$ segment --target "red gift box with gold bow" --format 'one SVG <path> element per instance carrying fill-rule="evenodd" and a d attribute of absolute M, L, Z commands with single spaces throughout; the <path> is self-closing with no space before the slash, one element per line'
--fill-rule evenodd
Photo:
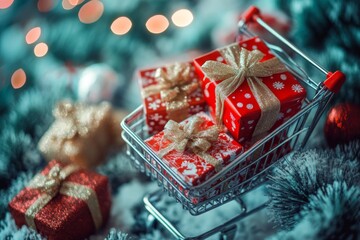
<path fill-rule="evenodd" d="M 224 124 L 228 129 L 232 136 L 241 143 L 247 140 L 250 140 L 274 129 L 298 112 L 306 95 L 306 91 L 295 78 L 277 58 L 272 54 L 267 46 L 259 38 L 255 37 L 211 52 L 195 59 L 194 62 L 195 68 L 198 74 L 202 79 L 202 86 L 205 98 L 218 124 Z"/>
<path fill-rule="evenodd" d="M 87 237 L 101 227 L 108 218 L 111 204 L 110 190 L 107 177 L 90 171 L 80 169 L 75 165 L 65 165 L 59 161 L 53 160 L 47 165 L 43 171 L 35 176 L 26 187 L 15 196 L 9 204 L 10 211 L 18 227 L 26 225 L 34 229 L 49 239 L 82 239 Z"/>
<path fill-rule="evenodd" d="M 169 121 L 166 125 L 164 130 L 145 141 L 147 145 L 151 147 L 164 162 L 183 180 L 190 186 L 195 186 L 205 181 L 222 169 L 222 167 L 230 163 L 236 156 L 244 150 L 242 146 L 225 133 L 219 131 L 209 116 L 204 113 L 199 113 L 188 118 L 181 123 L 177 123 L 173 121 Z"/>
<path fill-rule="evenodd" d="M 183 120 L 189 116 L 201 111 L 204 111 L 206 107 L 206 102 L 203 95 L 199 79 L 195 71 L 192 63 L 188 62 L 186 63 L 177 63 L 163 67 L 143 70 L 139 71 L 139 85 L 140 85 L 147 125 L 150 133 L 154 134 L 162 130 L 169 119 L 179 122 Z"/>

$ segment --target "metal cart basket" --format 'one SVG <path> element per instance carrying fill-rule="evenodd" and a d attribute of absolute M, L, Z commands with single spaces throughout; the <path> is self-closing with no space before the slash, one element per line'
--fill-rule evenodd
<path fill-rule="evenodd" d="M 242 195 L 260 186 L 266 179 L 266 175 L 276 162 L 282 161 L 284 157 L 279 160 L 279 156 L 283 156 L 290 147 L 294 152 L 304 147 L 331 98 L 340 88 L 345 79 L 344 75 L 339 71 L 329 72 L 312 60 L 263 21 L 259 10 L 255 7 L 251 7 L 243 14 L 238 26 L 240 39 L 246 39 L 256 35 L 249 30 L 249 24 L 257 24 L 274 37 L 275 43 L 264 40 L 273 53 L 286 65 L 289 70 L 302 84 L 307 90 L 307 97 L 299 112 L 275 130 L 252 146 L 214 176 L 197 186 L 189 186 L 170 169 L 143 141 L 148 138 L 147 128 L 142 105 L 125 118 L 121 124 L 123 131 L 122 136 L 127 144 L 127 152 L 135 168 L 154 179 L 163 190 L 150 194 L 144 198 L 145 206 L 151 214 L 155 218 L 177 238 L 184 239 L 198 239 L 205 238 L 217 232 L 222 232 L 224 236 L 231 237 L 234 232 L 234 223 L 244 217 L 266 206 L 263 204 L 249 211 L 241 200 Z M 155 203 L 164 192 L 175 199 L 192 215 L 199 215 L 233 200 L 237 200 L 241 205 L 241 213 L 236 217 L 207 232 L 194 237 L 186 237 L 156 208 Z M 315 70 L 313 75 L 324 81 L 315 81 L 291 58 L 298 54 Z M 280 143 L 274 144 L 274 138 L 281 139 Z M 233 181 L 240 178 L 242 181 Z"/>

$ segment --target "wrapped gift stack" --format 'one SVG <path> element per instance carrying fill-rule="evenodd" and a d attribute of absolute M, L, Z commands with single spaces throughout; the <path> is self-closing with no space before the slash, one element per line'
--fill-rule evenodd
<path fill-rule="evenodd" d="M 144 109 L 149 134 L 153 135 L 145 142 L 171 170 L 167 175 L 175 175 L 190 187 L 200 184 L 206 181 L 235 159 L 242 153 L 293 116 L 299 111 L 306 96 L 306 91 L 280 60 L 274 56 L 264 42 L 257 37 L 254 37 L 211 52 L 197 58 L 191 63 L 178 63 L 160 68 L 140 71 L 140 87 L 142 92 Z M 278 159 L 291 150 L 288 143 L 281 148 L 274 152 Z M 280 136 L 275 136 L 273 143 L 278 144 L 283 140 Z M 270 166 L 270 161 L 266 165 L 260 164 L 261 169 Z M 265 144 L 265 151 L 271 150 L 269 144 Z M 238 183 L 246 179 L 230 179 Z M 259 158 L 259 153 L 255 152 L 254 156 Z M 259 173 L 259 168 L 251 174 Z M 214 195 L 221 194 L 218 190 Z M 246 162 L 244 167 L 251 162 Z M 247 179 L 252 175 L 247 174 Z"/>

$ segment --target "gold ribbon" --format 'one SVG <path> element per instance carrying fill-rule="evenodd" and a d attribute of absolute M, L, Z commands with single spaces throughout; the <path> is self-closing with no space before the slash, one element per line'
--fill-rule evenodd
<path fill-rule="evenodd" d="M 219 135 L 219 131 L 217 126 L 213 126 L 201 131 L 200 125 L 205 121 L 200 117 L 194 116 L 187 122 L 183 125 L 171 120 L 169 120 L 165 126 L 164 131 L 164 137 L 172 142 L 170 145 L 163 149 L 158 152 L 159 157 L 161 158 L 174 149 L 178 152 L 182 153 L 187 150 L 197 155 L 202 158 L 208 163 L 214 166 L 216 173 L 222 169 L 222 163 L 210 155 L 205 152 L 211 147 L 213 142 L 217 141 Z"/>
<path fill-rule="evenodd" d="M 286 67 L 282 64 L 280 60 L 275 57 L 262 62 L 259 61 L 264 57 L 264 54 L 258 50 L 249 51 L 244 48 L 240 48 L 237 43 L 226 48 L 218 50 L 225 60 L 226 60 L 227 64 L 210 60 L 205 62 L 201 67 L 208 78 L 212 81 L 222 81 L 215 87 L 216 99 L 216 120 L 217 124 L 221 125 L 223 115 L 225 99 L 241 86 L 241 85 L 246 79 L 253 94 L 259 105 L 261 112 L 260 118 L 255 128 L 253 135 L 254 136 L 269 130 L 274 124 L 277 119 L 277 116 L 280 110 L 280 102 L 271 90 L 263 83 L 259 77 L 267 77 L 279 73 L 287 71 Z"/>
<path fill-rule="evenodd" d="M 176 63 L 176 64 L 168 66 L 165 72 L 162 68 L 158 68 L 155 73 L 155 79 L 157 79 L 158 84 L 145 87 L 142 91 L 142 96 L 145 98 L 150 96 L 156 94 L 160 93 L 161 98 L 163 102 L 165 102 L 166 109 L 169 115 L 169 118 L 175 120 L 180 121 L 188 115 L 187 111 L 180 111 L 188 108 L 188 96 L 198 88 L 198 82 L 192 82 L 192 77 L 190 76 L 191 70 L 191 65 L 188 63 Z"/>
<path fill-rule="evenodd" d="M 69 165 L 61 169 L 59 165 L 57 164 L 50 169 L 49 173 L 45 176 L 39 173 L 32 180 L 28 186 L 28 188 L 39 189 L 41 193 L 40 197 L 29 207 L 25 213 L 25 219 L 28 226 L 36 230 L 36 226 L 34 221 L 36 214 L 52 200 L 59 193 L 63 195 L 69 196 L 75 198 L 85 201 L 89 209 L 93 219 L 94 223 L 96 229 L 99 229 L 102 223 L 102 217 L 96 193 L 93 189 L 73 182 L 65 181 L 66 178 L 73 173 L 80 169 L 75 165 Z"/>

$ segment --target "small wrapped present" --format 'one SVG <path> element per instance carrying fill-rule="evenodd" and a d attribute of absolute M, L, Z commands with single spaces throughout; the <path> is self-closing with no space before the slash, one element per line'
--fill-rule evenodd
<path fill-rule="evenodd" d="M 87 105 L 80 103 L 72 103 L 68 101 L 63 101 L 58 104 L 52 112 L 55 118 L 54 122 L 40 140 L 38 146 L 40 151 L 43 153 L 47 160 L 56 159 L 67 163 L 70 162 L 75 163 L 82 167 L 91 168 L 96 166 L 105 160 L 109 152 L 120 147 L 122 143 L 120 132 L 121 134 L 120 122 L 126 113 L 121 111 L 113 110 L 109 104 L 104 102 L 98 105 Z"/>
<path fill-rule="evenodd" d="M 224 124 L 235 139 L 242 143 L 266 132 L 273 130 L 300 110 L 303 101 L 306 96 L 306 91 L 294 77 L 287 70 L 285 66 L 276 58 L 271 53 L 265 43 L 256 37 L 242 42 L 233 44 L 224 48 L 213 51 L 194 60 L 196 70 L 202 80 L 202 86 L 206 100 L 216 119 L 218 125 Z"/>
<path fill-rule="evenodd" d="M 82 239 L 87 237 L 101 227 L 108 218 L 111 204 L 110 188 L 107 177 L 96 173 L 80 169 L 77 165 L 72 164 L 67 165 L 53 159 L 42 172 L 36 175 L 28 185 L 16 196 L 12 200 L 9 204 L 10 211 L 18 227 L 26 225 L 34 229 L 50 240 L 59 239 Z"/>
<path fill-rule="evenodd" d="M 183 120 L 189 116 L 201 111 L 204 111 L 206 107 L 206 103 L 201 90 L 200 83 L 192 63 L 178 63 L 165 67 L 155 69 L 141 70 L 139 73 L 139 82 L 143 99 L 144 111 L 145 109 L 146 122 L 149 128 L 149 133 L 154 134 L 162 130 L 169 119 L 179 122 Z"/>
<path fill-rule="evenodd" d="M 145 141 L 174 172 L 190 186 L 195 186 L 207 180 L 235 158 L 235 156 L 243 151 L 243 147 L 225 133 L 220 132 L 208 116 L 204 113 L 199 113 L 192 116 L 180 123 L 177 123 L 171 120 L 167 123 L 164 130 Z"/>

